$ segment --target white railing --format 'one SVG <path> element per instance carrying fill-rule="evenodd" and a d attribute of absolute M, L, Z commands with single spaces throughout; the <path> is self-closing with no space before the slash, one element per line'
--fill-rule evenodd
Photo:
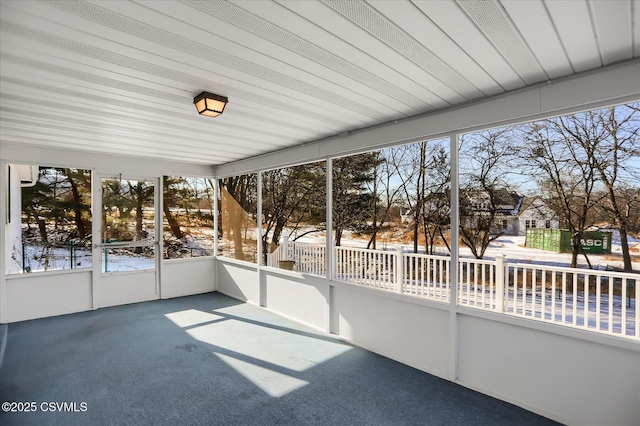
<path fill-rule="evenodd" d="M 562 324 L 611 334 L 636 337 L 640 337 L 640 316 L 637 311 L 637 302 L 640 298 L 640 275 L 626 273 L 533 265 L 513 264 L 506 264 L 505 302 L 504 311 L 509 314 Z"/>
<path fill-rule="evenodd" d="M 382 289 L 401 292 L 401 287 L 397 283 L 401 281 L 396 274 L 402 269 L 397 267 L 399 264 L 399 259 L 397 253 L 384 251 L 342 247 L 334 247 L 335 257 L 335 273 L 334 278 L 340 280 Z"/>
<path fill-rule="evenodd" d="M 271 253 L 267 254 L 267 263 L 266 261 L 267 266 L 276 267 L 278 267 L 280 261 L 285 259 L 286 258 L 285 245 L 280 245 Z"/>
<path fill-rule="evenodd" d="M 458 303 L 461 306 L 469 306 L 482 309 L 503 311 L 503 285 L 499 285 L 502 281 L 500 272 L 504 270 L 504 258 L 502 257 L 495 261 L 463 258 L 459 259 L 459 270 Z"/>
<path fill-rule="evenodd" d="M 403 259 L 402 263 L 403 267 L 402 277 L 403 279 L 403 293 L 449 303 L 450 291 L 450 258 L 446 256 L 425 255 L 399 252 Z"/>
<path fill-rule="evenodd" d="M 294 262 L 294 269 L 299 272 L 325 276 L 326 272 L 326 247 L 319 245 L 285 240 L 278 248 L 267 257 L 267 266 L 279 267 L 281 261 L 289 260 Z"/>
<path fill-rule="evenodd" d="M 498 256 L 495 260 L 459 259 L 458 272 L 458 305 L 497 312 L 630 338 L 640 339 L 640 319 L 637 302 L 640 298 L 640 275 L 636 274 L 505 262 L 504 256 Z M 405 253 L 400 249 L 393 251 L 370 250 L 340 246 L 333 249 L 334 279 L 441 302 L 449 303 L 450 294 L 450 257 L 409 253 Z M 280 260 L 294 260 L 296 271 L 320 275 L 326 275 L 326 250 L 324 245 L 285 242 L 270 256 L 268 265 L 277 267 Z"/>

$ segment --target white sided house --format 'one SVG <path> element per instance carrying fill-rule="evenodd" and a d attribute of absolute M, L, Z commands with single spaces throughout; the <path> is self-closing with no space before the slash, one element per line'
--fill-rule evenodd
<path fill-rule="evenodd" d="M 533 197 L 523 197 L 517 213 L 514 220 L 515 235 L 524 236 L 528 228 L 534 228 L 559 229 L 559 220 L 556 213 L 539 197 L 535 196 Z"/>
<path fill-rule="evenodd" d="M 493 201 L 495 205 L 493 228 L 495 232 L 502 232 L 506 235 L 525 236 L 527 228 L 547 228 L 558 229 L 559 221 L 555 212 L 538 196 L 529 197 L 521 195 L 516 192 L 502 188 L 493 192 Z M 485 191 L 471 191 L 466 193 L 469 218 L 461 218 L 468 227 L 475 218 L 490 214 L 492 209 L 490 194 Z"/>

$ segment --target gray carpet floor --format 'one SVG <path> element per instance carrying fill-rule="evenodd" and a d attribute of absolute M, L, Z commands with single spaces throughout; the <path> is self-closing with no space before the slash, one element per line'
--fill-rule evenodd
<path fill-rule="evenodd" d="M 549 420 L 522 409 L 353 346 L 251 305 L 245 304 L 218 293 L 128 305 L 69 315 L 10 324 L 4 361 L 0 370 L 0 402 L 28 403 L 35 412 L 0 412 L 0 424 L 7 425 L 531 425 L 555 424 Z"/>

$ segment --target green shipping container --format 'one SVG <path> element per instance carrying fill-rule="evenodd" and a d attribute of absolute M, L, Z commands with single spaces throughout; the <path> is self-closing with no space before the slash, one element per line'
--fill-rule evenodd
<path fill-rule="evenodd" d="M 534 228 L 528 228 L 526 234 L 525 247 L 534 248 L 561 253 L 569 253 L 572 251 L 571 234 L 569 230 Z M 582 243 L 582 250 L 588 254 L 611 254 L 611 249 L 612 233 L 608 231 L 585 231 L 581 239 Z"/>

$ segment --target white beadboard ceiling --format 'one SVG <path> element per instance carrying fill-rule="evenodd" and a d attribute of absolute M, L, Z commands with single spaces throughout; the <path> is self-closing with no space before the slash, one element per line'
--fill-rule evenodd
<path fill-rule="evenodd" d="M 395 120 L 445 108 L 640 57 L 640 2 L 633 0 L 393 0 L 119 1 L 4 1 L 0 1 L 0 142 L 214 165 L 219 165 Z M 229 97 L 226 112 L 217 118 L 199 117 L 191 100 L 203 90 Z"/>

